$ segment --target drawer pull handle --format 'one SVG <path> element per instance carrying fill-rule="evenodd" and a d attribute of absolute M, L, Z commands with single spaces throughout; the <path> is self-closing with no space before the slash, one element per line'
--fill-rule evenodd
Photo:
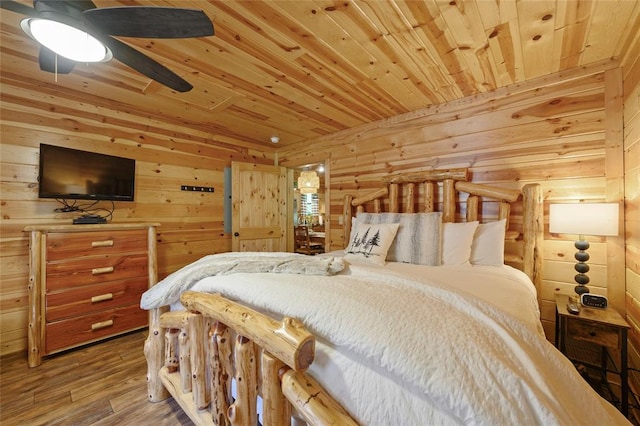
<path fill-rule="evenodd" d="M 100 322 L 92 324 L 91 327 L 92 331 L 93 331 L 108 327 L 113 325 L 113 320 L 108 320 L 106 321 Z"/>
<path fill-rule="evenodd" d="M 107 293 L 100 295 L 91 297 L 91 302 L 94 303 L 100 302 L 102 301 L 113 300 L 113 294 L 111 293 Z"/>
<path fill-rule="evenodd" d="M 596 336 L 596 332 L 592 331 L 590 333 L 589 331 L 589 335 L 592 337 L 595 337 Z"/>
<path fill-rule="evenodd" d="M 102 241 L 93 241 L 91 244 L 92 247 L 111 247 L 114 245 L 114 241 L 112 240 L 106 240 Z"/>
<path fill-rule="evenodd" d="M 109 267 L 96 268 L 92 269 L 92 275 L 98 275 L 103 274 L 110 273 L 114 271 L 114 267 L 113 266 L 109 266 Z"/>

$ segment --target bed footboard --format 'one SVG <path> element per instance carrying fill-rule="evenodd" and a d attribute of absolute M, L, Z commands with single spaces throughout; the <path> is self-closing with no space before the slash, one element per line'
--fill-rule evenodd
<path fill-rule="evenodd" d="M 284 318 L 281 322 L 215 294 L 185 292 L 180 299 L 188 311 L 152 313 L 149 336 L 145 344 L 148 369 L 148 389 L 150 401 L 155 402 L 172 396 L 197 425 L 256 425 L 258 421 L 258 403 L 263 402 L 259 420 L 262 425 L 291 425 L 292 417 L 312 425 L 352 425 L 356 424 L 346 411 L 305 372 L 313 361 L 315 350 L 315 337 L 296 319 Z"/>

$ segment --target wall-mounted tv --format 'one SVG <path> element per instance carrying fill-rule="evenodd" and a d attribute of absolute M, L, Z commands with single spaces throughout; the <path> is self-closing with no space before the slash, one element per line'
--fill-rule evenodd
<path fill-rule="evenodd" d="M 135 160 L 131 159 L 50 145 L 40 144 L 39 176 L 39 198 L 94 200 L 129 201 L 134 201 L 135 167 Z"/>

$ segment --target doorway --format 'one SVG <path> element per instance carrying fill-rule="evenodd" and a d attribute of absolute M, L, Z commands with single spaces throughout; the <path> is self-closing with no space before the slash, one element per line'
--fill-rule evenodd
<path fill-rule="evenodd" d="M 293 172 L 292 181 L 293 185 L 291 209 L 293 232 L 297 226 L 307 226 L 310 237 L 314 243 L 322 244 L 323 250 L 328 251 L 327 237 L 329 233 L 329 229 L 327 217 L 329 210 L 327 179 L 327 170 L 323 161 L 290 168 Z M 317 182 L 313 181 L 317 176 Z M 296 250 L 294 241 L 294 252 Z M 290 234 L 295 235 L 295 231 Z"/>

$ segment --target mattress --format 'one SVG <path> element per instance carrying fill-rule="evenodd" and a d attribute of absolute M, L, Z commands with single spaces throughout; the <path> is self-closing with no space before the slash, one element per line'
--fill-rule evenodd
<path fill-rule="evenodd" d="M 572 364 L 544 338 L 535 289 L 526 275 L 510 266 L 427 266 L 398 263 L 377 264 L 350 261 L 342 271 L 333 276 L 272 273 L 238 273 L 206 277 L 189 286 L 195 291 L 217 292 L 277 317 L 288 316 L 298 318 L 317 337 L 316 356 L 309 372 L 360 424 L 376 425 L 473 424 L 623 424 L 627 421 L 616 409 L 596 394 L 578 374 Z M 172 309 L 181 309 L 180 303 L 173 303 Z M 582 416 L 589 412 L 588 422 Z"/>

